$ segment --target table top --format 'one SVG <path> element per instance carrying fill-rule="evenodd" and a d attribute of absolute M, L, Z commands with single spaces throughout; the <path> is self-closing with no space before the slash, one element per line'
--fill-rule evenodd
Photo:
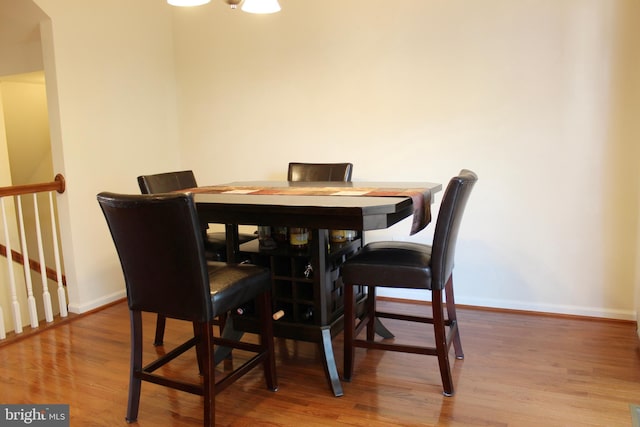
<path fill-rule="evenodd" d="M 212 186 L 207 186 L 189 190 L 193 192 L 200 216 L 204 221 L 216 223 L 255 225 L 294 226 L 314 228 L 369 230 L 386 228 L 413 214 L 414 209 L 411 194 L 420 193 L 432 203 L 434 194 L 442 189 L 441 184 L 425 182 L 302 182 L 280 181 L 244 181 Z"/>
<path fill-rule="evenodd" d="M 351 195 L 362 196 L 372 196 L 381 195 L 388 196 L 390 192 L 400 193 L 425 192 L 436 193 L 442 189 L 442 184 L 427 182 L 370 182 L 314 181 L 310 182 L 298 181 L 240 181 L 209 186 L 201 186 L 191 190 L 195 192 L 234 194 L 254 194 L 267 195 L 271 194 L 286 195 L 306 195 L 347 196 Z"/>

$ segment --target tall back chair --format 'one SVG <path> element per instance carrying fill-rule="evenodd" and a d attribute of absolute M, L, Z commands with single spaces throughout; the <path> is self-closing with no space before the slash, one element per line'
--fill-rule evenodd
<path fill-rule="evenodd" d="M 183 171 L 170 172 L 151 175 L 142 175 L 137 178 L 140 189 L 143 194 L 148 194 L 163 193 L 197 187 L 197 182 L 193 171 L 189 170 L 185 170 Z"/>
<path fill-rule="evenodd" d="M 255 366 L 262 363 L 268 388 L 275 391 L 277 386 L 271 316 L 270 275 L 268 270 L 251 265 L 238 265 L 206 261 L 199 222 L 192 195 L 183 193 L 156 195 L 122 195 L 104 192 L 97 196 L 115 244 L 124 275 L 131 322 L 131 357 L 128 405 L 126 417 L 127 422 L 137 421 L 142 380 L 202 396 L 204 400 L 204 426 L 213 426 L 215 414 L 214 396 Z M 142 365 L 143 347 L 142 311 L 193 322 L 194 337 L 145 366 Z M 211 327 L 214 317 L 255 298 L 261 321 L 260 344 L 222 341 L 213 336 Z M 216 382 L 214 374 L 213 345 L 222 343 L 225 347 L 240 348 L 254 352 L 255 356 L 231 373 Z M 180 379 L 154 372 L 195 345 L 201 377 L 196 372 L 192 383 L 185 382 L 183 374 Z"/>
<path fill-rule="evenodd" d="M 305 163 L 291 162 L 288 166 L 288 181 L 342 181 L 347 182 L 351 181 L 353 166 L 351 163 Z"/>
<path fill-rule="evenodd" d="M 341 272 L 345 284 L 344 339 L 344 379 L 350 382 L 353 372 L 353 362 L 356 347 L 386 350 L 437 356 L 445 396 L 453 396 L 454 390 L 448 355 L 450 347 L 453 342 L 456 358 L 463 359 L 463 354 L 455 307 L 452 275 L 457 237 L 464 210 L 471 191 L 477 180 L 476 174 L 468 170 L 462 170 L 459 175 L 451 179 L 444 194 L 436 224 L 432 246 L 411 242 L 375 242 L 367 244 L 359 253 L 345 262 Z M 397 313 L 380 312 L 376 310 L 375 287 L 422 289 L 432 291 L 432 316 L 423 315 L 419 316 Z M 432 324 L 435 336 L 435 347 L 400 344 L 374 340 L 374 321 L 378 318 L 389 318 L 406 321 Z M 357 284 L 365 286 L 368 292 L 364 313 L 357 324 L 354 311 L 354 288 Z M 366 339 L 356 338 L 365 325 L 367 326 Z M 443 289 L 446 297 L 447 319 L 444 314 Z"/>

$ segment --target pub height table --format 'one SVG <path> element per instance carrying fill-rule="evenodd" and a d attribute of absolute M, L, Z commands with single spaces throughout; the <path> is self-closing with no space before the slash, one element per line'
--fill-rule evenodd
<path fill-rule="evenodd" d="M 187 189 L 194 194 L 199 216 L 202 222 L 226 224 L 228 259 L 238 262 L 248 259 L 253 263 L 269 267 L 271 271 L 273 311 L 283 316 L 273 323 L 275 337 L 319 343 L 321 350 L 323 366 L 331 389 L 335 396 L 343 396 L 343 391 L 336 366 L 331 339 L 343 330 L 343 286 L 340 276 L 340 266 L 363 245 L 363 231 L 388 228 L 413 214 L 412 234 L 424 228 L 430 221 L 430 206 L 434 200 L 434 194 L 442 189 L 441 184 L 425 182 L 302 182 L 277 181 L 250 181 Z M 238 245 L 238 225 L 305 228 L 309 230 L 308 245 L 302 248 L 292 247 L 284 242 L 270 250 L 260 246 L 258 239 Z M 251 307 L 240 307 L 237 313 L 232 313 L 225 326 L 222 336 L 238 338 L 245 332 L 258 332 L 257 319 L 252 315 Z M 356 230 L 355 239 L 342 243 L 330 243 L 328 230 Z M 216 351 L 216 364 L 224 359 L 231 350 L 219 347 Z M 358 288 L 356 301 L 359 308 L 367 298 L 363 290 Z M 377 324 L 377 332 L 383 336 L 393 337 L 381 324 Z"/>

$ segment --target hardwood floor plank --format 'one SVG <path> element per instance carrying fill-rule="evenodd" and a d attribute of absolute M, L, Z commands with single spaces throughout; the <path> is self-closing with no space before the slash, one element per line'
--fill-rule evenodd
<path fill-rule="evenodd" d="M 345 396 L 336 399 L 330 391 L 322 367 L 319 349 L 316 344 L 276 339 L 279 392 L 267 391 L 261 370 L 255 370 L 216 397 L 217 426 L 390 426 L 631 426 L 630 403 L 640 404 L 640 352 L 634 323 L 467 309 L 458 309 L 465 359 L 451 362 L 457 394 L 451 398 L 443 397 L 436 357 L 357 349 L 353 381 L 343 384 Z M 3 380 L 0 396 L 1 403 L 70 403 L 71 426 L 123 426 L 128 391 L 129 351 L 129 319 L 127 305 L 123 302 L 0 347 L 0 374 Z M 202 398 L 144 382 L 137 426 L 199 426 L 202 422 Z M 430 336 L 429 331 L 397 321 L 385 320 L 385 325 L 403 342 L 418 342 Z M 194 353 L 190 351 L 162 370 L 188 379 L 197 374 Z M 167 324 L 166 346 L 177 343 L 191 333 L 190 323 L 169 320 Z M 150 344 L 155 326 L 155 316 L 144 316 L 145 338 Z M 342 339 L 341 334 L 333 340 L 338 370 L 342 372 Z M 145 360 L 164 350 L 148 345 L 145 354 Z M 423 304 L 410 304 L 407 309 L 417 312 L 430 309 Z M 380 307 L 395 308 L 398 302 L 381 301 Z M 233 355 L 238 360 L 246 356 L 239 352 Z M 216 374 L 224 374 L 222 363 Z"/>

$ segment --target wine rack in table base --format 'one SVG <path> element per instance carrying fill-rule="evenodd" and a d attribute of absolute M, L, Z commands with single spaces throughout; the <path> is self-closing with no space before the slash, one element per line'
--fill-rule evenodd
<path fill-rule="evenodd" d="M 240 252 L 253 263 L 269 267 L 271 271 L 273 308 L 274 313 L 282 310 L 283 316 L 273 323 L 275 336 L 285 338 L 318 343 L 321 347 L 325 372 L 331 388 L 336 397 L 343 394 L 337 371 L 331 339 L 343 330 L 343 297 L 344 287 L 339 274 L 342 263 L 356 252 L 361 246 L 361 239 L 339 244 L 328 244 L 327 230 L 313 230 L 308 247 L 303 249 L 295 249 L 284 244 L 273 250 L 260 250 L 257 239 L 240 246 Z M 241 315 L 235 314 L 233 318 L 234 328 L 240 331 L 257 333 L 258 329 L 255 317 L 245 314 Z M 358 288 L 356 299 L 358 305 L 363 304 L 366 295 Z"/>

